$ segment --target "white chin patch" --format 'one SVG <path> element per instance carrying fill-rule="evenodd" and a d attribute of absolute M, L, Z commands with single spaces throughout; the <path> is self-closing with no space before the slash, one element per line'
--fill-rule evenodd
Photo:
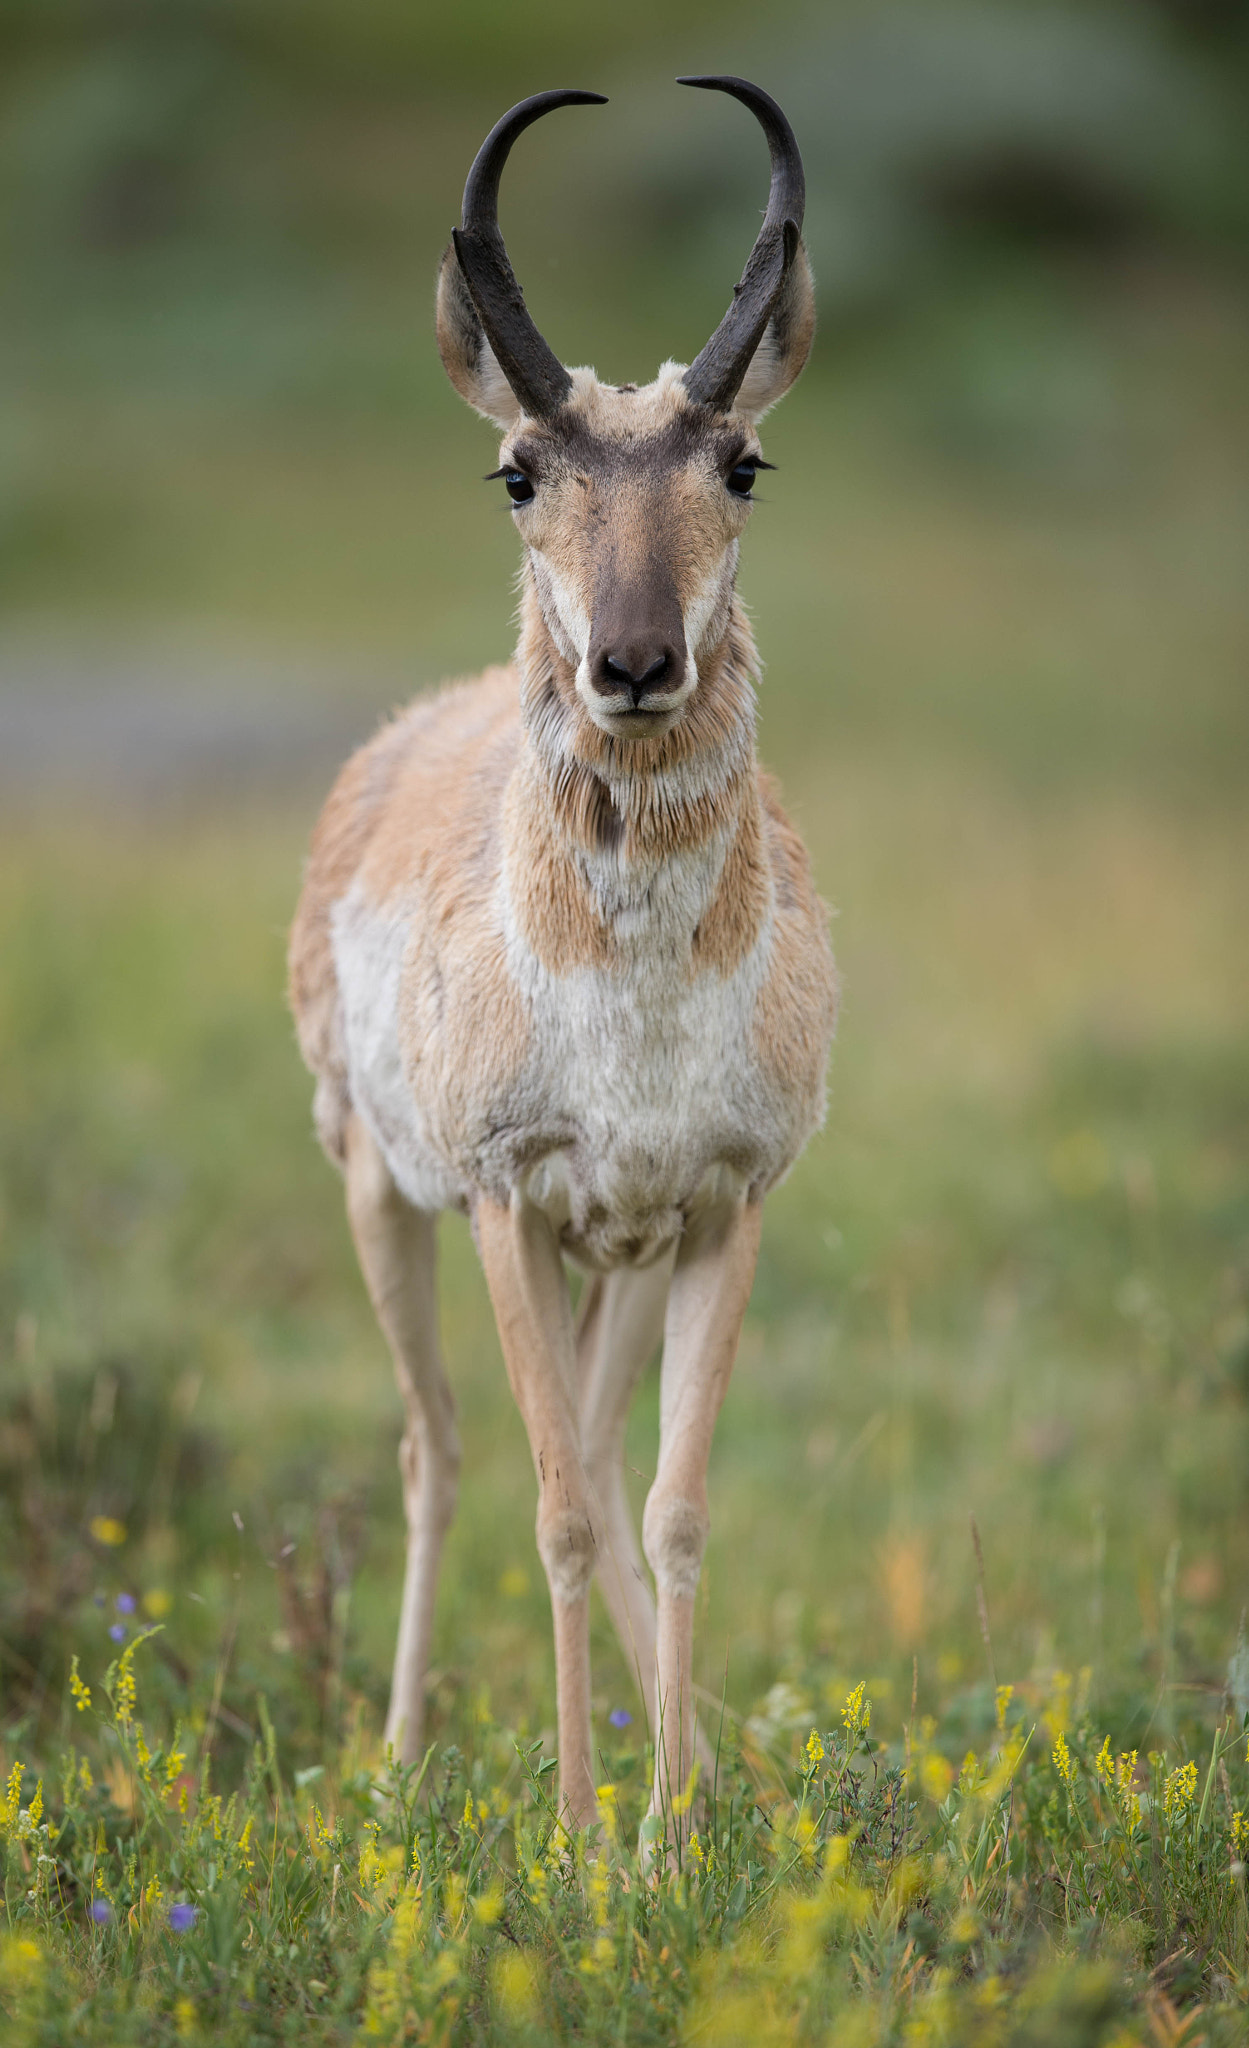
<path fill-rule="evenodd" d="M 618 708 L 595 689 L 590 679 L 588 659 L 580 660 L 575 679 L 576 692 L 593 723 L 602 731 L 617 739 L 656 738 L 671 729 L 698 684 L 697 667 L 692 657 L 687 657 L 686 671 L 680 688 L 637 710 Z"/>

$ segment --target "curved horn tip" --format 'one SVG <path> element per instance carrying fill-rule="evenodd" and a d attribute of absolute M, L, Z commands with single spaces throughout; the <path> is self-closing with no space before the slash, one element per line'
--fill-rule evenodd
<path fill-rule="evenodd" d="M 716 331 L 685 374 L 684 383 L 693 400 L 728 411 L 765 331 L 786 276 L 797 255 L 805 200 L 805 183 L 799 146 L 787 116 L 766 90 L 731 74 L 679 77 L 680 84 L 724 91 L 746 106 L 765 130 L 771 163 L 769 198 L 764 220 L 729 309 Z"/>
<path fill-rule="evenodd" d="M 572 105 L 608 104 L 608 96 L 596 92 L 579 89 L 548 89 L 520 101 L 503 116 L 497 126 L 510 122 L 514 116 L 531 109 L 537 114 L 554 111 L 557 106 Z"/>
<path fill-rule="evenodd" d="M 723 90 L 739 97 L 748 96 L 777 104 L 762 87 L 736 75 L 681 75 L 674 81 L 688 87 Z"/>
<path fill-rule="evenodd" d="M 469 295 L 503 375 L 525 408 L 538 417 L 548 417 L 566 398 L 571 385 L 567 371 L 553 353 L 528 315 L 498 227 L 497 208 L 501 175 L 516 139 L 541 116 L 566 105 L 606 104 L 606 96 L 582 89 L 555 89 L 534 94 L 513 106 L 492 128 L 472 162 L 464 188 L 460 227 L 453 235 L 453 246 Z"/>

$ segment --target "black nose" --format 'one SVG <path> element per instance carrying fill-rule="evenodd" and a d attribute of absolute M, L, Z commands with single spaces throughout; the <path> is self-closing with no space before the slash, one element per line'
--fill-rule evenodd
<path fill-rule="evenodd" d="M 633 639 L 592 649 L 589 661 L 590 680 L 597 693 L 606 698 L 625 699 L 636 709 L 649 692 L 661 689 L 667 694 L 679 687 L 684 675 L 684 654 L 666 641 L 650 636 L 639 636 Z"/>

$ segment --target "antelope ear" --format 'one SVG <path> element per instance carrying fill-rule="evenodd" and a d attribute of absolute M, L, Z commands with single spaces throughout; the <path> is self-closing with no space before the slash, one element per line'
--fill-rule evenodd
<path fill-rule="evenodd" d="M 815 297 L 812 273 L 803 243 L 799 239 L 762 339 L 750 363 L 731 409 L 754 423 L 786 393 L 804 367 L 810 351 L 815 329 Z"/>
<path fill-rule="evenodd" d="M 522 414 L 522 406 L 509 385 L 487 339 L 470 294 L 453 244 L 449 244 L 440 264 L 436 306 L 436 338 L 441 360 L 454 387 L 472 407 L 506 433 L 515 427 Z"/>

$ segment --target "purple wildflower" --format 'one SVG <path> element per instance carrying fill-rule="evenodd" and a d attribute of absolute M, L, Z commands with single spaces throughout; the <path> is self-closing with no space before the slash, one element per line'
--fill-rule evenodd
<path fill-rule="evenodd" d="M 97 1925 L 106 1925 L 113 1919 L 113 1910 L 109 1901 L 101 1896 L 93 1900 L 90 1909 L 91 1920 Z"/>
<path fill-rule="evenodd" d="M 612 1709 L 607 1717 L 610 1725 L 619 1732 L 632 1724 L 633 1716 L 628 1710 L 622 1707 L 617 1707 Z"/>
<path fill-rule="evenodd" d="M 116 1609 L 120 1614 L 130 1615 L 135 1612 L 137 1603 L 134 1595 L 127 1592 L 122 1592 L 117 1595 L 115 1602 Z"/>
<path fill-rule="evenodd" d="M 125 1624 L 121 1622 L 116 1622 L 110 1626 L 107 1632 L 110 1638 L 115 1642 L 120 1644 L 125 1641 L 128 1633 Z"/>
<path fill-rule="evenodd" d="M 185 1902 L 179 1902 L 172 1905 L 169 1910 L 169 1924 L 172 1931 L 180 1935 L 190 1932 L 195 1925 L 198 1909 L 192 1904 Z"/>

